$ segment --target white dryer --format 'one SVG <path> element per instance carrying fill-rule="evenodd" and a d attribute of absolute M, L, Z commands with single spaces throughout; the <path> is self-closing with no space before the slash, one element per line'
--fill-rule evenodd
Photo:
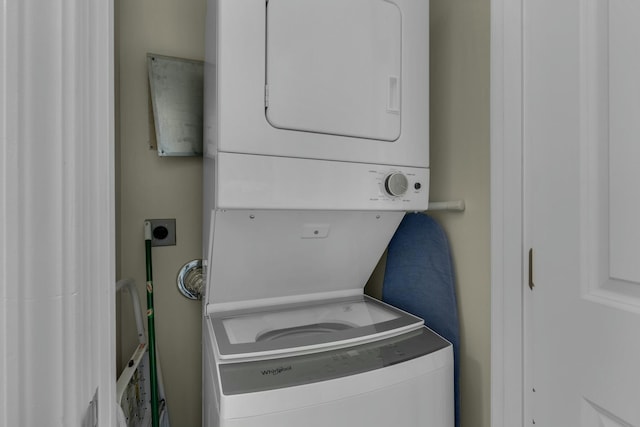
<path fill-rule="evenodd" d="M 418 0 L 208 0 L 205 80 L 204 252 L 206 279 L 203 324 L 203 425 L 249 427 L 346 426 L 451 427 L 453 423 L 453 365 L 451 345 L 422 325 L 422 320 L 363 295 L 363 287 L 406 211 L 419 211 L 427 209 L 429 181 L 428 106 L 428 1 Z"/>
<path fill-rule="evenodd" d="M 273 209 L 370 210 L 425 210 L 428 203 L 429 173 L 429 65 L 428 0 L 209 0 L 207 13 L 204 110 L 205 204 L 207 215 L 213 209 Z"/>
<path fill-rule="evenodd" d="M 424 167 L 428 166 L 429 49 L 428 0 L 209 0 L 207 12 L 205 106 L 205 152 L 209 155 L 225 152 Z"/>

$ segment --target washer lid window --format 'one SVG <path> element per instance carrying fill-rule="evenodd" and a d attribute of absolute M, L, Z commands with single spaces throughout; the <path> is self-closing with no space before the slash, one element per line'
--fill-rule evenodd
<path fill-rule="evenodd" d="M 402 22 L 400 9 L 392 2 L 385 0 L 269 0 L 267 7 L 266 80 L 265 96 L 266 116 L 270 124 L 277 128 L 389 141 L 394 141 L 400 136 L 401 88 L 401 54 Z"/>
<path fill-rule="evenodd" d="M 267 308 L 261 310 L 225 312 L 212 315 L 211 320 L 216 337 L 220 358 L 233 358 L 256 357 L 310 350 L 327 347 L 335 347 L 345 344 L 377 339 L 403 331 L 419 328 L 424 323 L 421 319 L 365 296 L 359 296 L 317 303 L 299 304 Z"/>

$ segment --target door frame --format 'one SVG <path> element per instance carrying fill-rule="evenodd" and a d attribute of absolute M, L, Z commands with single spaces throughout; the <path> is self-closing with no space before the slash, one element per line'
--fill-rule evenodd
<path fill-rule="evenodd" d="M 113 426 L 116 420 L 115 337 L 115 239 L 114 0 L 45 0 L 0 0 L 3 12 L 0 16 L 0 237 L 0 358 L 8 363 L 0 363 L 0 424 L 20 425 L 48 420 L 56 425 Z"/>
<path fill-rule="evenodd" d="M 524 350 L 523 297 L 524 272 L 523 233 L 524 220 L 523 203 L 523 46 L 523 0 L 491 0 L 491 154 L 491 305 L 491 427 L 524 426 L 524 375 L 525 369 Z"/>

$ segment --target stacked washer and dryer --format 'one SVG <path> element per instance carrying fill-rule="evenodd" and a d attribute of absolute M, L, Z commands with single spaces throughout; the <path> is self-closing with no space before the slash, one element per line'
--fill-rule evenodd
<path fill-rule="evenodd" d="M 423 320 L 364 295 L 362 289 L 406 212 L 427 210 L 429 182 L 428 1 L 422 0 L 208 0 L 205 81 L 204 251 L 206 279 L 203 320 L 203 425 L 226 427 L 356 427 L 451 427 L 454 421 L 452 345 L 422 325 Z"/>

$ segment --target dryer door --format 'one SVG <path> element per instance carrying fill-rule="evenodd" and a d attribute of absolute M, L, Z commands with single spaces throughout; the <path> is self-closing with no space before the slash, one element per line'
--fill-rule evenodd
<path fill-rule="evenodd" d="M 269 123 L 276 128 L 355 137 L 394 142 L 400 135 L 401 57 L 402 22 L 400 10 L 396 5 L 384 0 L 325 0 L 321 1 L 269 0 L 267 8 L 266 83 L 268 98 L 266 113 Z"/>

